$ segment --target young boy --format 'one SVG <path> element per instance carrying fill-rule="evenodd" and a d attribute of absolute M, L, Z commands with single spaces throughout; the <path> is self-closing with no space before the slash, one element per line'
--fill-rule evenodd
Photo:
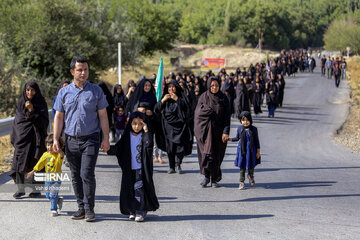
<path fill-rule="evenodd" d="M 52 173 L 59 174 L 62 172 L 61 167 L 63 162 L 64 156 L 64 152 L 58 153 L 53 150 L 53 134 L 50 134 L 46 139 L 47 152 L 43 153 L 43 154 L 36 165 L 32 171 L 28 173 L 27 177 L 30 178 L 37 172 L 41 170 L 45 167 L 46 174 Z M 58 195 L 59 189 L 61 185 L 61 181 L 57 179 L 52 180 L 46 180 L 45 183 L 46 192 L 46 196 L 51 202 L 51 216 L 58 216 L 58 209 L 61 210 L 62 208 L 63 198 Z M 63 145 L 63 144 L 61 140 L 61 146 L 61 150 Z"/>
<path fill-rule="evenodd" d="M 130 215 L 128 219 L 138 222 L 143 222 L 148 210 L 149 211 L 154 211 L 159 208 L 159 205 L 152 177 L 153 173 L 153 163 L 152 159 L 153 147 L 153 136 L 149 133 L 144 114 L 139 112 L 133 112 L 130 116 L 129 121 L 122 137 L 116 144 L 116 155 L 118 159 L 118 162 L 122 170 L 122 177 L 120 197 L 120 210 L 123 215 Z"/>

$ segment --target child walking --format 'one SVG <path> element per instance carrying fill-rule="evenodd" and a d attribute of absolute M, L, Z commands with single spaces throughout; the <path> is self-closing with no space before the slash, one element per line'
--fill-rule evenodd
<path fill-rule="evenodd" d="M 252 125 L 252 118 L 250 112 L 246 111 L 242 111 L 239 118 L 242 125 L 238 127 L 236 138 L 229 138 L 229 141 L 236 142 L 234 141 L 239 141 L 235 162 L 235 166 L 240 167 L 240 180 L 239 189 L 244 191 L 245 187 L 245 173 L 247 167 L 248 173 L 247 177 L 249 180 L 250 186 L 255 186 L 254 173 L 254 169 L 257 164 L 260 164 L 260 144 L 258 136 L 258 132 L 256 127 Z"/>
<path fill-rule="evenodd" d="M 61 168 L 64 158 L 64 154 L 61 150 L 61 153 L 58 153 L 53 150 L 53 134 L 50 134 L 46 139 L 47 152 L 43 153 L 43 154 L 31 172 L 28 173 L 27 178 L 32 178 L 35 173 L 42 170 L 45 167 L 46 174 L 52 173 L 61 174 L 62 170 Z M 50 180 L 46 180 L 45 183 L 46 193 L 46 197 L 50 200 L 51 204 L 51 208 L 50 208 L 52 216 L 58 216 L 58 210 L 62 209 L 63 198 L 59 196 L 59 189 L 61 185 L 61 181 L 55 177 Z M 64 148 L 63 147 L 63 143 L 60 137 L 60 149 Z"/>
<path fill-rule="evenodd" d="M 155 189 L 152 177 L 153 173 L 153 163 L 152 159 L 153 149 L 153 137 L 148 130 L 147 124 L 145 122 L 145 114 L 138 112 L 133 112 L 130 116 L 129 120 L 123 135 L 116 145 L 116 155 L 118 159 L 118 162 L 122 170 L 122 178 L 120 196 L 120 210 L 123 215 L 130 215 L 128 219 L 138 222 L 143 222 L 148 211 L 154 211 L 159 208 L 159 203 L 155 191 Z"/>

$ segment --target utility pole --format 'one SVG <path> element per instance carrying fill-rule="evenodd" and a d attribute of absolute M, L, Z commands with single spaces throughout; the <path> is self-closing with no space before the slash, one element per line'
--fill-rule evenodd
<path fill-rule="evenodd" d="M 260 26 L 258 29 L 259 44 L 258 42 L 259 48 L 259 64 L 261 61 L 261 54 L 262 48 L 263 32 L 261 30 Z"/>
<path fill-rule="evenodd" d="M 118 82 L 121 86 L 122 79 L 121 78 L 122 73 L 121 66 L 122 65 L 121 62 L 121 44 L 119 41 L 118 46 Z"/>

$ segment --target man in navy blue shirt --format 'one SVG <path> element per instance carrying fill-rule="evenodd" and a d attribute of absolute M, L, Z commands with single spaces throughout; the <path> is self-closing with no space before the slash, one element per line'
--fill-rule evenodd
<path fill-rule="evenodd" d="M 96 182 L 95 175 L 95 167 L 100 147 L 105 153 L 110 149 L 109 138 L 109 129 L 106 108 L 108 104 L 101 88 L 87 81 L 89 73 L 89 65 L 86 58 L 81 56 L 77 56 L 72 59 L 70 66 L 70 71 L 73 77 L 73 82 L 59 91 L 54 107 L 56 111 L 54 122 L 54 150 L 59 152 L 59 137 L 64 124 L 65 124 L 64 132 L 66 137 L 66 146 L 65 150 L 71 172 L 73 186 L 78 205 L 78 211 L 72 215 L 72 219 L 84 219 L 89 222 L 95 220 L 95 215 L 94 211 Z M 100 129 L 103 135 L 100 144 Z"/>

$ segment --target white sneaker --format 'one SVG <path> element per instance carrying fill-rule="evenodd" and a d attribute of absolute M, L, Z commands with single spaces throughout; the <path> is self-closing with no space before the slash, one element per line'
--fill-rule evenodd
<path fill-rule="evenodd" d="M 135 214 L 130 214 L 129 219 L 130 220 L 135 220 L 136 216 Z"/>
<path fill-rule="evenodd" d="M 135 222 L 143 222 L 144 221 L 144 217 L 141 215 L 136 215 L 135 220 Z"/>
<path fill-rule="evenodd" d="M 58 216 L 58 212 L 56 211 L 51 211 L 51 216 L 56 217 L 54 216 Z"/>
<path fill-rule="evenodd" d="M 244 182 L 240 182 L 239 187 L 238 189 L 241 190 L 245 190 L 245 186 Z"/>

